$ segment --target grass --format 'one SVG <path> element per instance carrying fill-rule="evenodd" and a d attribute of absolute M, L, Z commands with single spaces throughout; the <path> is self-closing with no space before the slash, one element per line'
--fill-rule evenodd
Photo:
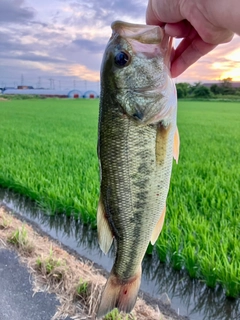
<path fill-rule="evenodd" d="M 128 315 L 124 315 L 120 313 L 119 313 L 118 309 L 114 309 L 106 315 L 103 319 L 104 320 L 135 320 L 135 317 L 130 314 Z"/>
<path fill-rule="evenodd" d="M 11 221 L 12 219 L 7 217 L 3 214 L 0 220 L 0 230 L 3 229 L 8 229 L 11 225 Z"/>
<path fill-rule="evenodd" d="M 65 269 L 65 264 L 62 260 L 58 259 L 55 258 L 53 254 L 52 248 L 50 248 L 49 255 L 49 256 L 44 258 L 42 257 L 38 257 L 36 261 L 36 265 L 39 270 L 43 274 L 47 276 L 51 274 L 56 278 L 60 279 L 62 278 L 62 274 L 60 272 L 56 272 L 57 269 L 60 269 L 60 267 L 64 267 L 62 268 Z"/>
<path fill-rule="evenodd" d="M 181 143 L 179 165 L 174 164 L 167 206 L 166 221 L 161 235 L 156 244 L 156 250 L 161 262 L 170 262 L 175 269 L 185 269 L 192 278 L 202 279 L 210 288 L 220 284 L 225 290 L 227 297 L 238 297 L 240 293 L 240 206 L 239 202 L 240 194 L 239 166 L 240 160 L 240 103 L 179 101 L 178 121 Z M 98 100 L 67 100 L 45 99 L 47 100 L 0 101 L 0 185 L 14 190 L 25 195 L 38 202 L 45 211 L 52 214 L 63 212 L 68 215 L 80 216 L 83 222 L 96 226 L 96 212 L 99 189 L 98 163 L 96 153 L 98 104 Z"/>
<path fill-rule="evenodd" d="M 76 289 L 77 294 L 80 298 L 85 299 L 88 297 L 89 293 L 89 284 L 88 282 L 83 280 L 84 279 L 80 279 Z"/>
<path fill-rule="evenodd" d="M 28 255 L 32 253 L 33 249 L 33 247 L 31 243 L 28 238 L 28 234 L 26 229 L 24 225 L 20 228 L 20 227 L 15 230 L 8 238 L 8 242 L 15 246 L 23 253 Z"/>

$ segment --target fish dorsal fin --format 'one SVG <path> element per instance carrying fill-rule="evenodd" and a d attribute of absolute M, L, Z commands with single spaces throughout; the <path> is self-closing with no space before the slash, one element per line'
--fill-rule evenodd
<path fill-rule="evenodd" d="M 180 145 L 180 141 L 178 129 L 176 126 L 176 130 L 174 136 L 173 154 L 173 158 L 175 159 L 176 163 L 178 163 L 179 153 Z"/>
<path fill-rule="evenodd" d="M 106 216 L 104 207 L 101 196 L 100 196 L 97 213 L 97 221 L 98 237 L 98 241 L 101 249 L 106 255 L 109 250 L 112 244 L 113 240 L 113 235 L 111 230 Z"/>
<path fill-rule="evenodd" d="M 160 234 L 164 223 L 164 221 L 166 210 L 166 206 L 165 206 L 156 225 L 152 233 L 151 238 L 151 244 L 154 245 Z"/>

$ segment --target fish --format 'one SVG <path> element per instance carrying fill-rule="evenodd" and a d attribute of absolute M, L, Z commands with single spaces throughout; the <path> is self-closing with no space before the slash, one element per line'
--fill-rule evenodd
<path fill-rule="evenodd" d="M 98 130 L 98 154 L 100 173 L 100 194 L 97 212 L 98 241 L 101 249 L 106 255 L 114 242 L 115 252 L 115 258 L 114 263 L 101 297 L 96 316 L 100 318 L 115 308 L 126 313 L 130 313 L 136 302 L 141 280 L 142 269 L 141 264 L 149 243 L 155 244 L 163 227 L 166 209 L 166 201 L 170 183 L 173 158 L 178 162 L 180 141 L 177 126 L 177 97 L 175 84 L 170 74 L 170 61 L 172 49 L 172 39 L 165 34 L 163 29 L 158 26 L 135 24 L 120 21 L 116 21 L 111 24 L 112 34 L 104 53 L 101 68 L 101 85 Z"/>

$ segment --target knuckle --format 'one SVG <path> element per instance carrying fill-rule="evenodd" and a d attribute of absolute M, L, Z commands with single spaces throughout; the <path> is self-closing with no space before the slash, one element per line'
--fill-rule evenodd
<path fill-rule="evenodd" d="M 200 35 L 203 41 L 210 44 L 216 45 L 224 43 L 226 43 L 232 40 L 234 33 L 228 30 L 218 29 L 213 28 L 215 29 L 213 30 L 209 28 L 205 28 Z"/>

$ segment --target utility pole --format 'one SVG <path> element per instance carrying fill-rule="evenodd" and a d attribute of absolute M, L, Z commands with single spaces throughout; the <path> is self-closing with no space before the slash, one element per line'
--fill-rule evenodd
<path fill-rule="evenodd" d="M 50 89 L 54 89 L 54 79 L 51 78 L 49 79 L 50 83 Z"/>

